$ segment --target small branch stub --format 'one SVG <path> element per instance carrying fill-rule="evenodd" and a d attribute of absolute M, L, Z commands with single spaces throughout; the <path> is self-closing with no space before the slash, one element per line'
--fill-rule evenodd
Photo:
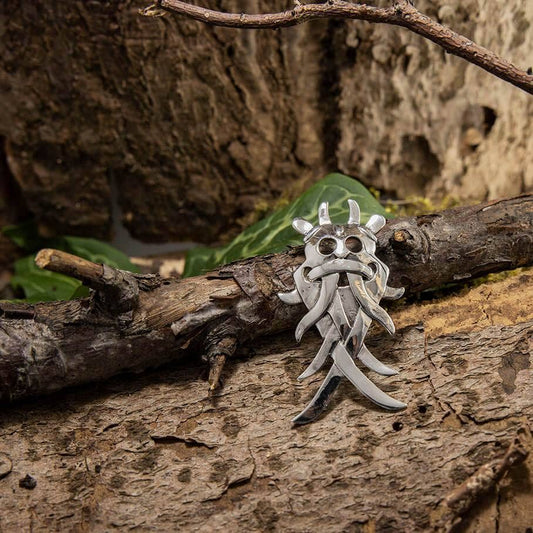
<path fill-rule="evenodd" d="M 35 259 L 36 265 L 40 268 L 69 276 L 77 279 L 89 287 L 96 289 L 100 288 L 103 274 L 103 265 L 94 263 L 77 256 L 59 250 L 51 249 L 44 249 L 39 251 Z"/>
<path fill-rule="evenodd" d="M 208 375 L 209 391 L 211 392 L 215 390 L 219 387 L 221 375 L 227 359 L 227 354 L 217 354 L 209 358 L 209 377 Z"/>
<path fill-rule="evenodd" d="M 393 237 L 394 237 L 394 241 L 399 242 L 397 243 L 405 242 L 409 237 L 406 231 L 404 230 L 397 230 L 396 232 L 395 230 Z"/>
<path fill-rule="evenodd" d="M 97 292 L 105 306 L 115 314 L 131 311 L 137 305 L 139 288 L 135 276 L 131 273 L 113 268 L 107 265 L 98 264 L 59 250 L 49 249 L 43 249 L 37 255 L 35 261 L 40 268 L 69 276 L 79 280 L 85 285 Z"/>
<path fill-rule="evenodd" d="M 233 336 L 226 336 L 212 343 L 207 351 L 207 357 L 209 368 L 209 375 L 208 380 L 210 392 L 214 391 L 219 385 L 221 376 L 226 360 L 235 353 L 237 346 L 237 339 Z"/>

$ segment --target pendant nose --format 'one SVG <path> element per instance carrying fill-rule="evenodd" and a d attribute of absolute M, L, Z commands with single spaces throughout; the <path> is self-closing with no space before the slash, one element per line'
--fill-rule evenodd
<path fill-rule="evenodd" d="M 337 244 L 336 248 L 334 252 L 335 256 L 339 258 L 344 258 L 348 255 L 349 251 L 345 244 L 344 240 L 337 240 Z"/>

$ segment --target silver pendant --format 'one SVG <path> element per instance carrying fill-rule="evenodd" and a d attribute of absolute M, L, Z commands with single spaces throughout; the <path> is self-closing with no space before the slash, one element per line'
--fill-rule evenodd
<path fill-rule="evenodd" d="M 332 224 L 328 211 L 328 203 L 322 203 L 318 209 L 319 225 L 315 226 L 302 218 L 294 218 L 292 226 L 304 236 L 305 250 L 305 262 L 294 272 L 295 290 L 277 295 L 285 304 L 299 304 L 303 302 L 308 310 L 297 326 L 295 334 L 298 343 L 307 330 L 315 325 L 324 340 L 316 356 L 308 367 L 297 379 L 302 380 L 316 373 L 326 362 L 329 355 L 333 363 L 324 381 L 307 407 L 292 422 L 296 424 L 304 424 L 313 421 L 325 410 L 332 395 L 343 377 L 347 378 L 363 395 L 381 407 L 392 410 L 404 409 L 406 405 L 383 392 L 359 369 L 355 362 L 356 358 L 370 370 L 386 376 L 394 375 L 398 372 L 383 364 L 371 354 L 363 342 L 372 320 L 377 320 L 391 335 L 396 331 L 391 318 L 379 304 L 381 298 L 396 299 L 403 295 L 404 289 L 387 287 L 389 269 L 375 254 L 377 240 L 375 234 L 387 223 L 382 215 L 373 215 L 365 226 L 360 225 L 360 210 L 356 201 L 349 199 L 349 219 L 345 225 Z"/>

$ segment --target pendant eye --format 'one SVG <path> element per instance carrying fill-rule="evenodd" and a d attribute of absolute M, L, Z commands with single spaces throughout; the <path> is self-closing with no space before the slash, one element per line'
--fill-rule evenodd
<path fill-rule="evenodd" d="M 345 239 L 345 245 L 348 250 L 353 253 L 357 253 L 361 251 L 362 249 L 362 243 L 360 239 L 358 237 L 354 236 L 350 236 Z"/>
<path fill-rule="evenodd" d="M 318 250 L 320 254 L 324 256 L 328 256 L 332 254 L 335 250 L 337 246 L 337 243 L 335 239 L 329 237 L 325 237 L 320 240 L 318 244 Z"/>

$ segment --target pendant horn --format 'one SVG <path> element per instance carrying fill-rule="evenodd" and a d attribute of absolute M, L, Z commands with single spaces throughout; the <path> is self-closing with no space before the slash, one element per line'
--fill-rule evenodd
<path fill-rule="evenodd" d="M 320 204 L 318 211 L 319 225 L 324 225 L 331 224 L 331 221 L 329 215 L 329 206 L 327 202 L 324 202 Z"/>

